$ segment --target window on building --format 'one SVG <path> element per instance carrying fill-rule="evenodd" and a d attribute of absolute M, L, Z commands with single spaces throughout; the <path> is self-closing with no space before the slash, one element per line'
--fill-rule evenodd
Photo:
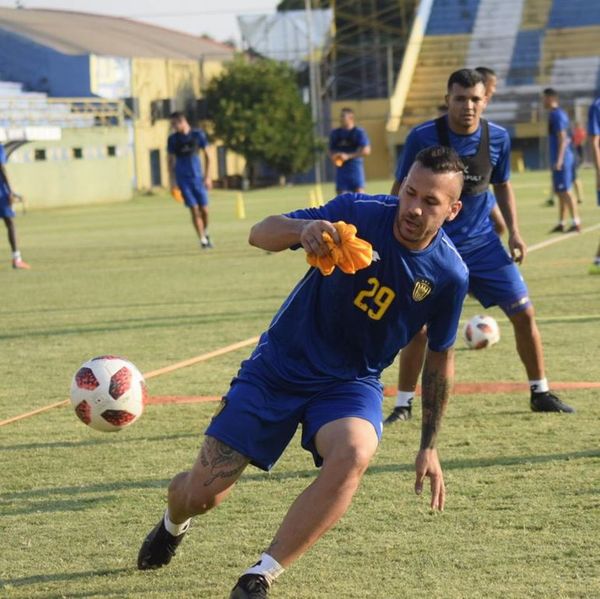
<path fill-rule="evenodd" d="M 34 160 L 37 161 L 44 161 L 47 159 L 46 154 L 46 149 L 35 149 L 34 152 Z"/>
<path fill-rule="evenodd" d="M 83 157 L 83 151 L 81 147 L 76 147 L 72 148 L 72 157 L 75 159 L 82 159 Z"/>
<path fill-rule="evenodd" d="M 107 146 L 107 156 L 111 157 L 115 157 L 117 154 L 116 146 L 112 145 L 108 145 L 110 146 Z"/>

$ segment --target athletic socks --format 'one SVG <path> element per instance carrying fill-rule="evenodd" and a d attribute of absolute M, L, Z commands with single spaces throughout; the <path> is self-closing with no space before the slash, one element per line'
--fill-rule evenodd
<path fill-rule="evenodd" d="M 580 225 L 581 223 L 581 221 L 579 217 L 572 219 L 573 224 L 576 225 Z"/>
<path fill-rule="evenodd" d="M 184 534 L 188 529 L 191 523 L 191 519 L 186 520 L 183 524 L 176 524 L 171 521 L 169 517 L 169 512 L 167 508 L 164 515 L 164 522 L 165 528 L 170 534 L 174 536 L 178 536 Z"/>
<path fill-rule="evenodd" d="M 16 261 L 18 261 L 22 259 L 21 254 L 22 253 L 18 250 L 12 253 L 12 259 Z"/>
<path fill-rule="evenodd" d="M 258 562 L 248 569 L 244 574 L 261 575 L 268 581 L 270 586 L 276 578 L 284 572 L 284 568 L 271 556 L 266 553 L 262 553 Z"/>
<path fill-rule="evenodd" d="M 539 380 L 529 380 L 530 388 L 533 393 L 544 393 L 549 391 L 548 379 L 544 378 Z"/>
<path fill-rule="evenodd" d="M 397 396 L 395 407 L 410 407 L 412 403 L 414 396 L 414 392 L 398 391 Z"/>

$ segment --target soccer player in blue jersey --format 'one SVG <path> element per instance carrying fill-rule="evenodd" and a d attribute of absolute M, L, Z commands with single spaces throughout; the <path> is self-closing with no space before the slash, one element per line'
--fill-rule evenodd
<path fill-rule="evenodd" d="M 169 136 L 167 145 L 169 173 L 172 189 L 178 187 L 182 194 L 185 206 L 190 209 L 192 222 L 198 236 L 201 249 L 213 248 L 208 232 L 208 195 L 207 190 L 211 190 L 212 184 L 209 174 L 209 156 L 207 151 L 208 141 L 204 132 L 199 129 L 192 129 L 184 114 L 180 112 L 173 112 L 170 117 L 173 133 Z M 199 156 L 200 150 L 204 154 L 205 164 L 204 177 Z"/>
<path fill-rule="evenodd" d="M 355 116 L 352 109 L 347 107 L 341 109 L 340 120 L 340 127 L 331 131 L 329 141 L 329 152 L 330 158 L 336 167 L 336 190 L 338 194 L 346 192 L 363 192 L 365 187 L 365 181 L 363 157 L 368 156 L 371 151 L 369 138 L 363 128 L 355 126 Z"/>
<path fill-rule="evenodd" d="M 552 172 L 553 188 L 559 199 L 559 222 L 550 232 L 564 232 L 566 224 L 565 220 L 567 208 L 573 221 L 567 232 L 580 232 L 580 221 L 575 201 L 571 192 L 576 175 L 576 161 L 571 142 L 571 128 L 569 118 L 565 111 L 560 108 L 558 94 L 553 88 L 546 88 L 543 92 L 543 99 L 544 107 L 549 111 L 548 120 L 548 133 L 549 153 Z"/>
<path fill-rule="evenodd" d="M 515 334 L 517 350 L 528 376 L 531 391 L 530 406 L 533 411 L 573 412 L 572 408 L 564 403 L 550 391 L 545 374 L 542 341 L 535 319 L 533 306 L 528 296 L 528 290 L 516 265 L 525 258 L 526 246 L 519 233 L 514 195 L 510 181 L 510 140 L 506 129 L 480 118 L 485 106 L 485 88 L 480 74 L 471 69 L 461 69 L 451 74 L 448 81 L 446 101 L 448 105 L 448 115 L 415 127 L 408 135 L 403 153 L 398 163 L 392 194 L 398 189 L 405 178 L 417 153 L 423 148 L 441 143 L 455 149 L 465 164 L 465 184 L 462 196 L 463 207 L 457 218 L 445 224 L 444 229 L 456 246 L 470 272 L 469 291 L 486 308 L 497 304 L 511 321 Z M 401 353 L 398 392 L 395 408 L 385 421 L 387 425 L 409 419 L 419 373 L 422 368 L 426 339 L 422 330 Z M 510 256 L 493 230 L 489 215 L 495 200 L 499 205 L 508 228 Z M 492 183 L 494 194 L 488 189 Z"/>
<path fill-rule="evenodd" d="M 337 269 L 328 277 L 311 267 L 281 307 L 248 360 L 244 361 L 210 426 L 198 458 L 190 471 L 178 474 L 169 485 L 167 512 L 143 543 L 137 562 L 140 569 L 158 568 L 169 563 L 192 518 L 221 503 L 249 463 L 265 470 L 271 469 L 302 424 L 302 446 L 312 454 L 320 473 L 289 509 L 270 546 L 238 581 L 231 594 L 231 599 L 258 599 L 266 597 L 272 582 L 343 516 L 379 443 L 382 431 L 382 400 L 381 371 L 392 363 L 397 352 L 427 322 L 429 344 L 423 377 L 423 418 L 420 448 L 416 460 L 416 492 L 421 493 L 425 477 L 431 478 L 431 509 L 443 509 L 445 494 L 443 476 L 435 446 L 453 375 L 453 347 L 468 277 L 466 267 L 441 227 L 444 221 L 454 219 L 459 211 L 464 167 L 453 150 L 438 147 L 419 152 L 398 196 L 351 194 L 339 196 L 324 206 L 270 217 L 252 227 L 249 243 L 268 251 L 302 248 L 321 257 L 330 251 L 322 238 L 325 231 L 340 242 L 333 223 L 340 220 L 356 225 L 359 237 L 373 244 L 373 262 L 352 276 Z"/>
<path fill-rule="evenodd" d="M 600 97 L 599 95 L 590 106 L 588 114 L 588 134 L 592 150 L 593 159 L 596 175 L 596 182 L 597 204 L 600 208 Z M 594 262 L 590 267 L 589 274 L 596 274 L 600 275 L 600 245 L 599 245 Z"/>
<path fill-rule="evenodd" d="M 0 216 L 4 221 L 7 231 L 9 243 L 12 251 L 12 265 L 14 269 L 23 269 L 27 270 L 31 268 L 29 264 L 23 260 L 17 244 L 16 231 L 14 221 L 15 213 L 13 209 L 14 195 L 9 182 L 6 169 L 7 155 L 4 146 L 0 143 Z"/>

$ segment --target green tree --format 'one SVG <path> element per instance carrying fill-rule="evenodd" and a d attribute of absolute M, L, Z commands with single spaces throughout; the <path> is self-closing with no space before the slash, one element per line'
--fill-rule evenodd
<path fill-rule="evenodd" d="M 316 146 L 309 107 L 302 102 L 295 73 L 288 65 L 269 60 L 248 62 L 240 58 L 229 63 L 222 74 L 211 81 L 206 94 L 208 110 L 214 125 L 214 132 L 229 148 L 245 157 L 250 168 L 260 160 L 285 176 L 306 171 L 313 163 Z"/>

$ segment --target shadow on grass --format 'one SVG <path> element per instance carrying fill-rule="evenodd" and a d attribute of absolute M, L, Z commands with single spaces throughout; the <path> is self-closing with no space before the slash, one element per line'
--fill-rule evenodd
<path fill-rule="evenodd" d="M 89 446 L 93 446 L 108 445 L 113 446 L 125 443 L 133 443 L 161 441 L 169 441 L 181 439 L 198 437 L 199 443 L 203 437 L 200 428 L 198 432 L 190 433 L 181 433 L 170 435 L 163 435 L 151 437 L 117 437 L 113 435 L 109 438 L 103 439 L 89 439 L 74 441 L 59 441 L 39 442 L 25 443 L 3 446 L 0 445 L 0 451 L 20 451 L 46 449 L 71 448 L 79 448 Z"/>
<path fill-rule="evenodd" d="M 118 568 L 114 569 L 109 569 L 93 570 L 80 572 L 49 574 L 43 574 L 11 579 L 0 579 L 0 589 L 5 588 L 25 586 L 42 583 L 69 581 L 86 578 L 87 579 L 98 577 L 111 576 L 128 572 L 132 572 L 134 568 Z M 65 597 L 63 593 L 60 597 Z M 96 595 L 100 593 L 93 592 Z M 69 597 L 74 596 L 69 594 Z"/>
<path fill-rule="evenodd" d="M 166 489 L 170 479 L 147 479 L 134 481 L 129 480 L 78 486 L 50 487 L 2 493 L 0 499 L 4 501 L 26 497 L 26 498 L 53 495 L 67 495 L 87 493 L 102 493 L 135 489 Z M 533 456 L 504 456 L 492 458 L 457 460 L 445 460 L 442 465 L 445 470 L 452 470 L 484 468 L 503 466 L 522 466 L 528 464 L 540 464 L 558 461 L 565 461 L 590 458 L 600 458 L 600 449 Z M 242 476 L 239 485 L 245 482 L 270 481 L 282 481 L 300 478 L 312 478 L 316 476 L 317 468 L 308 470 L 278 471 L 269 473 L 251 472 Z M 413 472 L 414 466 L 412 462 L 408 463 L 377 465 L 371 466 L 365 475 L 370 476 L 396 472 Z M 23 509 L 23 513 L 28 513 L 32 509 L 28 507 Z"/>
<path fill-rule="evenodd" d="M 34 513 L 71 512 L 81 511 L 118 500 L 115 495 L 101 495 L 87 498 L 59 499 L 51 499 L 46 501 L 32 502 L 21 502 L 15 506 L 2 508 L 3 517 L 12 516 L 19 516 L 30 515 Z"/>
<path fill-rule="evenodd" d="M 0 340 L 40 337 L 65 336 L 83 334 L 106 333 L 114 331 L 141 330 L 146 330 L 167 328 L 194 327 L 204 324 L 209 324 L 231 322 L 239 322 L 242 317 L 245 319 L 272 316 L 274 310 L 239 311 L 223 312 L 219 313 L 175 316 L 161 319 L 153 315 L 146 318 L 129 319 L 125 321 L 112 320 L 104 323 L 92 323 L 70 328 L 37 330 L 27 330 L 17 333 L 0 334 Z"/>

